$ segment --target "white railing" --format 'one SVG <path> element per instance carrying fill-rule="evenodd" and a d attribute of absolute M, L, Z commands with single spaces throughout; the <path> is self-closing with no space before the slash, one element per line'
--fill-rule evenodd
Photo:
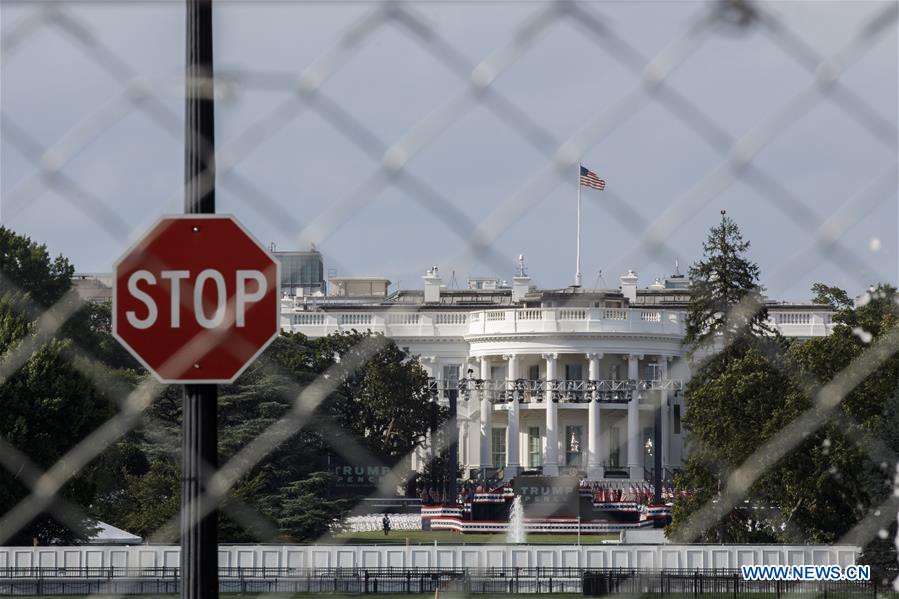
<path fill-rule="evenodd" d="M 439 325 L 453 325 L 466 324 L 468 319 L 468 313 L 436 313 L 434 316 L 434 324 Z"/>
<path fill-rule="evenodd" d="M 416 313 L 404 313 L 388 312 L 386 318 L 386 323 L 389 325 L 417 325 L 420 321 L 420 314 Z"/>
<path fill-rule="evenodd" d="M 388 310 L 365 312 L 297 312 L 286 306 L 282 313 L 284 326 L 311 336 L 323 336 L 331 333 L 356 329 L 362 331 L 369 330 L 389 336 L 453 337 L 458 338 L 521 333 L 626 333 L 662 335 L 680 337 L 685 333 L 685 312 L 681 310 L 655 310 L 636 308 L 516 308 L 473 311 L 435 312 L 392 312 Z M 829 334 L 833 326 L 830 313 L 821 311 L 769 310 L 770 321 L 784 336 L 804 338 Z"/>
<path fill-rule="evenodd" d="M 342 313 L 338 315 L 339 325 L 372 325 L 372 314 L 346 313 Z"/>
<path fill-rule="evenodd" d="M 568 309 L 564 308 L 559 310 L 558 315 L 560 320 L 585 320 L 587 317 L 587 309 Z"/>
<path fill-rule="evenodd" d="M 769 320 L 784 336 L 805 338 L 826 335 L 831 333 L 833 328 L 832 312 L 816 311 L 802 311 L 788 310 L 780 311 L 776 309 L 768 308 Z"/>
<path fill-rule="evenodd" d="M 777 324 L 811 324 L 812 320 L 812 313 L 794 313 L 779 313 L 775 314 L 775 320 Z"/>
<path fill-rule="evenodd" d="M 559 308 L 527 308 L 500 310 L 490 310 L 474 312 L 469 320 L 468 335 L 498 335 L 520 333 L 581 333 L 625 333 L 629 332 L 651 334 L 684 335 L 684 313 L 677 311 L 610 308 L 561 307 Z"/>
<path fill-rule="evenodd" d="M 292 315 L 292 323 L 295 325 L 323 325 L 326 321 L 326 315 L 323 313 L 301 313 Z"/>

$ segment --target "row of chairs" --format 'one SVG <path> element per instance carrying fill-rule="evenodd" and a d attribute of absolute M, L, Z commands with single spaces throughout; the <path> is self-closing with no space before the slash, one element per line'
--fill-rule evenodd
<path fill-rule="evenodd" d="M 382 530 L 383 522 L 382 524 L 383 514 L 371 514 L 373 515 L 355 516 L 351 516 L 345 519 L 341 522 L 339 527 L 341 532 L 369 532 Z M 388 514 L 391 530 L 421 530 L 422 526 L 421 516 L 417 514 Z"/>

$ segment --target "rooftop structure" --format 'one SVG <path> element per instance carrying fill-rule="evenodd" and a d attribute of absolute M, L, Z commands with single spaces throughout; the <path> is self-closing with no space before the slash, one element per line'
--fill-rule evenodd
<path fill-rule="evenodd" d="M 81 299 L 85 301 L 101 303 L 112 301 L 112 275 L 109 273 L 75 273 L 72 278 L 72 287 Z"/>
<path fill-rule="evenodd" d="M 273 243 L 271 249 L 274 256 L 281 264 L 281 293 L 291 296 L 303 296 L 325 293 L 324 265 L 321 253 L 313 247 L 307 251 L 277 251 Z"/>

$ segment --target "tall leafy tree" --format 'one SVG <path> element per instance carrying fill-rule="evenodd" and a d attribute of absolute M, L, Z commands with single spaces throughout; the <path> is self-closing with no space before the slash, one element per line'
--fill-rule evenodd
<path fill-rule="evenodd" d="M 804 456 L 794 456 L 805 469 L 796 468 L 782 488 L 791 501 L 802 502 L 803 508 L 797 514 L 798 524 L 814 541 L 831 542 L 852 530 L 859 522 L 890 501 L 899 453 L 899 354 L 893 353 L 848 393 L 832 416 L 817 447 Z M 882 284 L 868 290 L 855 305 L 844 300 L 833 317 L 834 325 L 832 334 L 795 344 L 789 349 L 789 357 L 806 376 L 812 393 L 849 367 L 870 360 L 866 351 L 886 335 L 895 334 L 899 326 L 899 294 L 894 286 Z M 892 578 L 898 576 L 896 547 L 885 538 L 857 539 L 864 546 L 863 559 L 877 566 L 883 575 Z M 896 521 L 894 516 L 881 526 L 890 540 L 896 537 Z M 836 297 L 849 297 L 844 291 L 830 286 Z M 833 506 L 842 502 L 846 507 Z"/>
<path fill-rule="evenodd" d="M 0 384 L 0 435 L 24 452 L 42 470 L 52 466 L 62 455 L 114 414 L 116 398 L 124 397 L 144 373 L 125 350 L 111 337 L 110 306 L 101 304 L 83 304 L 73 313 L 52 336 L 36 344 L 26 362 Z M 8 356 L 39 332 L 36 323 L 45 309 L 60 301 L 79 302 L 70 287 L 73 268 L 63 256 L 51 259 L 45 247 L 0 226 L 0 354 Z M 30 544 L 34 540 L 40 543 L 69 542 L 85 539 L 95 528 L 96 505 L 121 492 L 123 470 L 135 476 L 144 472 L 134 458 L 141 455 L 125 442 L 114 446 L 80 471 L 59 494 L 83 510 L 84 518 L 61 521 L 50 511 L 26 524 L 10 542 Z M 2 471 L 0 475 L 0 512 L 6 511 L 27 496 L 29 490 L 17 473 Z"/>
<path fill-rule="evenodd" d="M 223 512 L 245 508 L 267 521 L 281 540 L 298 541 L 318 539 L 335 519 L 347 513 L 358 497 L 354 492 L 335 488 L 336 478 L 328 471 L 339 459 L 354 465 L 394 465 L 421 443 L 430 424 L 430 398 L 426 389 L 426 376 L 418 363 L 386 339 L 381 347 L 335 388 L 299 426 L 256 463 L 246 463 L 247 472 L 233 490 Z M 238 456 L 241 449 L 294 409 L 294 401 L 311 384 L 339 361 L 350 361 L 369 335 L 355 332 L 315 339 L 296 334 L 282 334 L 236 382 L 221 389 L 219 399 L 219 456 L 223 463 Z M 148 537 L 160 524 L 177 516 L 177 454 L 181 407 L 181 394 L 166 392 L 148 411 L 148 423 L 138 432 L 140 445 L 151 466 L 144 476 L 133 475 L 122 462 L 124 490 L 103 504 L 101 512 L 115 524 L 131 525 L 131 531 Z M 218 534 L 223 541 L 258 541 L 258 529 L 247 531 L 244 523 L 223 513 Z M 438 423 L 446 416 L 440 411 Z"/>
<path fill-rule="evenodd" d="M 767 332 L 767 313 L 762 303 L 762 289 L 759 284 L 759 267 L 745 256 L 751 242 L 744 240 L 737 224 L 722 211 L 720 224 L 712 228 L 703 248 L 703 259 L 690 267 L 691 293 L 686 324 L 685 344 L 689 347 L 694 347 L 717 335 L 723 336 L 725 343 L 746 333 L 752 334 Z"/>
<path fill-rule="evenodd" d="M 43 308 L 48 307 L 60 299 L 71 287 L 71 278 L 75 270 L 67 259 L 60 255 L 55 258 L 51 258 L 45 245 L 38 244 L 25 236 L 19 235 L 5 226 L 0 227 L 0 295 L 13 290 L 20 290 L 28 294 L 33 301 Z"/>
<path fill-rule="evenodd" d="M 853 303 L 847 292 L 840 288 L 833 286 L 829 286 L 820 282 L 818 282 L 812 285 L 811 290 L 813 294 L 812 302 L 816 304 L 826 305 L 836 310 L 847 310 L 853 308 Z"/>
<path fill-rule="evenodd" d="M 75 364 L 78 357 L 73 342 L 60 333 L 57 337 L 38 342 L 23 364 L 0 383 L 0 435 L 29 457 L 37 467 L 45 470 L 113 414 L 113 403 L 106 393 L 97 389 Z M 0 356 L 8 357 L 36 333 L 35 322 L 43 310 L 63 298 L 70 287 L 73 268 L 64 257 L 50 258 L 45 247 L 4 227 L 0 227 Z M 48 512 L 23 525 L 8 542 L 15 544 L 66 542 L 84 538 L 93 530 L 93 520 L 88 517 L 63 522 Z M 0 513 L 6 513 L 26 498 L 30 490 L 18 472 L 10 472 L 0 469 Z M 85 507 L 89 505 L 96 490 L 95 480 L 85 473 L 79 473 L 59 493 L 71 503 Z"/>
<path fill-rule="evenodd" d="M 818 389 L 858 360 L 864 360 L 867 347 L 897 328 L 896 290 L 884 285 L 869 291 L 856 306 L 841 302 L 844 307 L 834 314 L 833 334 L 788 344 L 766 336 L 728 346 L 718 355 L 702 364 L 688 386 L 689 409 L 684 420 L 690 435 L 691 454 L 677 484 L 694 492 L 689 498 L 677 501 L 669 535 L 677 537 L 693 514 L 704 505 L 717 500 L 732 472 L 796 417 L 812 409 Z M 841 540 L 862 520 L 873 517 L 890 501 L 893 471 L 899 451 L 899 430 L 896 419 L 899 408 L 899 356 L 894 354 L 884 361 L 840 402 L 824 425 L 802 437 L 801 442 L 777 462 L 766 464 L 764 473 L 747 490 L 746 499 L 714 525 L 703 528 L 699 539 L 711 542 L 753 542 L 832 543 Z M 851 538 L 864 546 L 863 559 L 877 566 L 882 577 L 895 578 L 896 548 L 879 536 L 873 539 Z M 889 539 L 895 534 L 895 517 L 881 524 Z M 843 290 L 824 286 L 832 298 L 849 297 Z"/>
<path fill-rule="evenodd" d="M 689 455 L 683 471 L 676 480 L 678 486 L 691 492 L 691 499 L 676 503 L 670 534 L 679 534 L 685 521 L 706 502 L 719 500 L 731 473 L 756 445 L 766 426 L 765 421 L 780 405 L 784 380 L 766 359 L 778 349 L 763 333 L 768 333 L 764 321 L 767 316 L 761 301 L 758 266 L 745 256 L 751 244 L 743 238 L 738 226 L 722 210 L 720 223 L 712 228 L 703 246 L 703 258 L 690 267 L 691 293 L 687 316 L 684 344 L 694 359 L 692 376 L 685 390 L 685 398 L 688 408 L 684 421 Z M 704 538 L 718 542 L 726 540 L 735 532 L 760 529 L 747 523 L 754 517 L 740 511 L 733 511 L 703 534 Z"/>

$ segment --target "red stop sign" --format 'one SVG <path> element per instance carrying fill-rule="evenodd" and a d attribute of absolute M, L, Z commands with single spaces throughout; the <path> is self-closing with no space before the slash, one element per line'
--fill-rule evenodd
<path fill-rule="evenodd" d="M 113 298 L 113 335 L 163 383 L 228 383 L 233 381 L 278 334 L 280 320 L 279 283 L 279 262 L 230 215 L 186 215 L 164 217 L 115 264 Z"/>

